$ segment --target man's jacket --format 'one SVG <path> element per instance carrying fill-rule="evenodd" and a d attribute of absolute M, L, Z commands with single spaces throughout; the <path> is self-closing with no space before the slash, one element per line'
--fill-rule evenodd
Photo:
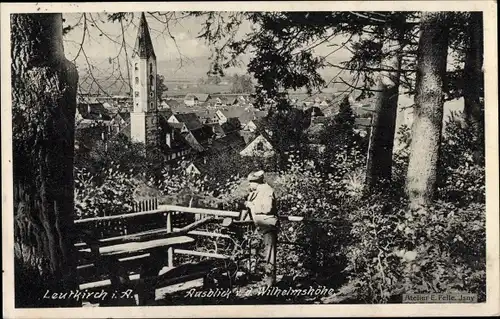
<path fill-rule="evenodd" d="M 276 226 L 277 220 L 276 199 L 273 190 L 270 185 L 264 183 L 257 186 L 256 190 L 249 194 L 247 201 L 247 205 L 250 210 L 253 214 L 255 218 L 255 222 L 258 227 L 272 226 Z"/>

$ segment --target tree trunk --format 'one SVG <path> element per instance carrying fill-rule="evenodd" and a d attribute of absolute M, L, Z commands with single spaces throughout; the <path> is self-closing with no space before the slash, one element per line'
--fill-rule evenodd
<path fill-rule="evenodd" d="M 417 57 L 416 92 L 415 98 L 414 119 L 412 129 L 409 164 L 406 183 L 406 190 L 409 196 L 411 207 L 418 207 L 432 203 L 436 182 L 436 175 L 440 144 L 443 116 L 443 81 L 446 71 L 449 29 L 447 12 L 424 12 L 421 18 L 419 46 Z"/>
<path fill-rule="evenodd" d="M 483 90 L 484 82 L 482 69 L 483 65 L 483 23 L 482 12 L 471 12 L 469 17 L 468 34 L 468 43 L 465 60 L 464 71 L 464 89 L 463 93 L 464 99 L 464 109 L 465 123 L 475 134 L 478 137 L 482 135 L 482 125 L 484 121 L 482 110 L 481 99 Z"/>
<path fill-rule="evenodd" d="M 390 186 L 392 171 L 392 158 L 398 105 L 400 74 L 401 76 L 402 46 L 399 42 L 393 41 L 389 41 L 390 46 L 392 51 L 394 46 L 397 46 L 396 54 L 382 63 L 384 68 L 394 70 L 381 72 L 378 81 L 377 95 L 372 123 L 367 161 L 365 188 L 368 192 L 378 191 L 382 191 Z"/>
<path fill-rule="evenodd" d="M 43 297 L 47 289 L 60 292 L 74 288 L 75 260 L 73 253 L 73 231 L 74 185 L 73 170 L 76 97 L 78 75 L 75 66 L 65 59 L 63 48 L 62 21 L 62 14 L 12 14 L 11 19 L 11 53 L 13 132 L 14 235 L 15 279 L 16 307 L 68 306 L 63 300 L 58 300 L 56 305 Z"/>

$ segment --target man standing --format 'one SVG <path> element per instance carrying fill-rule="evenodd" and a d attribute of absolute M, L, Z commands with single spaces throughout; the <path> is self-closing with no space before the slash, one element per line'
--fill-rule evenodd
<path fill-rule="evenodd" d="M 275 284 L 276 278 L 276 251 L 277 241 L 278 223 L 276 207 L 276 201 L 274 191 L 270 185 L 264 182 L 264 170 L 251 173 L 248 177 L 251 191 L 245 204 L 249 211 L 251 218 L 255 224 L 257 230 L 262 237 L 262 247 L 259 251 L 257 266 L 257 270 L 264 275 L 263 279 L 266 285 L 270 286 Z M 242 216 L 243 220 L 246 216 Z"/>

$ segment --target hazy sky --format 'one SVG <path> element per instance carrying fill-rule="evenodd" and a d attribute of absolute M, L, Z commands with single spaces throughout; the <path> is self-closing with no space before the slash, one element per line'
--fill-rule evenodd
<path fill-rule="evenodd" d="M 65 36 L 65 51 L 68 59 L 74 59 L 82 71 L 90 64 L 97 68 L 97 72 L 111 68 L 118 68 L 118 62 L 121 68 L 125 68 L 126 56 L 130 57 L 136 39 L 139 14 L 135 12 L 133 20 L 123 21 L 123 33 L 121 23 L 108 21 L 104 13 L 86 13 L 84 18 L 80 12 L 79 14 L 64 14 L 65 25 L 74 25 L 78 23 L 76 27 Z M 179 70 L 180 74 L 189 71 L 191 65 L 196 63 L 196 59 L 207 58 L 210 54 L 209 49 L 203 40 L 195 39 L 201 25 L 191 18 L 175 23 L 171 23 L 167 26 L 149 15 L 147 19 L 150 27 L 153 44 L 160 68 L 169 65 L 177 72 L 181 53 L 185 70 Z M 80 43 L 82 42 L 85 17 L 87 21 L 88 32 L 85 37 L 83 51 L 80 50 Z M 169 70 L 158 70 L 165 72 Z"/>
<path fill-rule="evenodd" d="M 203 42 L 195 38 L 201 28 L 200 24 L 193 18 L 185 18 L 178 22 L 174 23 L 170 23 L 167 29 L 165 24 L 155 19 L 151 15 L 147 15 L 147 20 L 151 30 L 151 34 L 157 57 L 160 60 L 166 60 L 179 57 L 178 55 L 174 40 L 168 35 L 168 29 L 175 38 L 177 43 L 182 50 L 184 55 L 191 57 L 198 57 L 208 54 L 208 48 Z M 91 38 L 85 40 L 85 49 L 89 57 L 96 58 L 102 58 L 108 55 L 117 55 L 121 46 L 123 39 L 120 22 L 108 22 L 104 13 L 86 13 L 87 25 Z M 83 21 L 81 13 L 71 14 L 64 14 L 65 25 L 72 25 L 80 20 L 79 26 L 72 31 L 65 37 L 66 43 L 66 52 L 68 56 L 73 57 L 77 54 L 82 37 L 83 29 Z M 123 23 L 124 27 L 125 41 L 129 49 L 133 47 L 137 33 L 137 29 L 140 13 L 134 13 L 134 18 Z M 100 30 L 104 31 L 105 35 L 100 36 L 101 32 Z M 120 43 L 113 43 L 117 41 Z"/>
<path fill-rule="evenodd" d="M 65 26 L 79 24 L 65 36 L 65 54 L 71 60 L 76 58 L 76 63 L 79 68 L 80 79 L 88 78 L 86 69 L 91 65 L 93 66 L 93 74 L 101 78 L 115 79 L 120 75 L 119 68 L 125 71 L 126 56 L 121 42 L 125 41 L 129 58 L 135 42 L 140 13 L 135 12 L 133 20 L 123 22 L 123 30 L 119 22 L 108 22 L 104 13 L 86 13 L 87 27 L 89 31 L 84 40 L 83 51 L 79 49 L 82 41 L 84 19 L 82 13 L 64 14 Z M 187 18 L 169 24 L 167 29 L 165 24 L 157 20 L 152 15 L 146 15 L 150 27 L 153 44 L 158 62 L 158 72 L 168 80 L 176 80 L 180 79 L 193 80 L 206 76 L 208 69 L 210 50 L 204 40 L 196 38 L 201 29 L 203 20 L 199 18 Z M 346 39 L 336 38 L 331 41 L 318 46 L 314 49 L 315 53 L 325 56 L 336 49 Z M 328 56 L 329 61 L 336 64 L 349 59 L 351 53 L 345 49 L 341 49 Z M 338 69 L 332 68 L 327 68 L 319 72 L 327 79 L 338 73 Z M 405 105 L 411 105 L 414 99 L 403 96 L 398 104 Z M 451 104 L 455 105 L 451 109 L 461 109 L 464 101 L 452 101 Z M 245 67 L 234 70 L 227 70 L 227 74 L 247 72 Z M 249 22 L 242 26 L 241 34 L 249 31 Z M 180 54 L 184 57 L 182 67 L 179 62 Z M 127 74 L 122 72 L 124 81 Z M 244 60 L 248 61 L 249 55 Z"/>
<path fill-rule="evenodd" d="M 113 69 L 118 70 L 118 63 L 123 71 L 125 69 L 126 53 L 129 57 L 135 42 L 140 14 L 135 12 L 133 19 L 123 22 L 123 33 L 121 23 L 107 21 L 106 15 L 102 13 L 86 13 L 84 18 L 83 13 L 64 14 L 65 25 L 77 25 L 65 37 L 65 51 L 68 58 L 72 60 L 76 58 L 76 62 L 81 72 L 85 72 L 89 64 L 94 67 L 93 73 L 102 76 L 107 76 Z M 208 59 L 210 55 L 210 49 L 203 39 L 198 39 L 197 35 L 201 32 L 203 19 L 190 17 L 173 21 L 167 25 L 150 15 L 146 15 L 151 31 L 152 40 L 158 62 L 158 72 L 168 77 L 177 78 L 198 78 L 205 75 L 208 70 Z M 327 54 L 334 49 L 333 45 L 340 43 L 341 39 L 336 40 L 319 46 L 314 50 L 319 54 Z M 332 62 L 336 63 L 347 59 L 349 55 L 348 50 L 340 50 L 328 57 Z M 82 41 L 85 18 L 88 31 L 83 42 L 83 50 L 79 50 Z M 249 23 L 244 23 L 241 27 L 240 35 L 250 31 Z M 241 73 L 245 72 L 245 67 L 228 70 L 228 74 L 236 72 Z M 326 75 L 337 73 L 330 69 L 322 72 Z M 248 61 L 249 55 L 243 58 L 244 63 Z M 124 41 L 127 53 L 123 48 Z M 182 65 L 179 61 L 182 57 Z M 180 11 L 177 16 L 181 17 Z"/>

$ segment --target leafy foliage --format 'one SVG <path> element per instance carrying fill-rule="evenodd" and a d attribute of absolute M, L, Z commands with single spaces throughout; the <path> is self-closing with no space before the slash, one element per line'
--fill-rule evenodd
<path fill-rule="evenodd" d="M 334 221 L 341 218 L 340 201 L 346 193 L 341 176 L 329 174 L 323 174 L 316 168 L 312 162 L 304 162 L 298 152 L 290 152 L 288 159 L 288 166 L 282 171 L 278 172 L 278 176 L 274 179 L 272 185 L 276 190 L 278 198 L 278 210 L 280 214 L 298 216 L 309 218 L 317 218 Z M 338 257 L 342 236 L 337 236 L 341 231 L 334 224 L 308 223 L 289 223 L 283 222 L 280 239 L 289 243 L 282 246 L 283 251 L 278 256 L 287 256 L 279 263 L 282 270 L 293 276 L 315 276 L 320 273 L 332 275 L 330 267 L 338 262 Z M 300 243 L 301 245 L 295 247 L 292 243 Z"/>
<path fill-rule="evenodd" d="M 459 205 L 466 205 L 472 202 L 481 203 L 485 203 L 485 167 L 484 134 L 477 136 L 477 131 L 464 128 L 463 116 L 461 112 L 459 113 L 451 113 L 444 131 L 441 147 L 441 153 L 439 167 L 438 197 L 444 200 L 456 203 Z"/>
<path fill-rule="evenodd" d="M 348 265 L 345 270 L 350 276 L 350 285 L 354 286 L 354 295 L 346 296 L 350 299 L 374 303 L 383 303 L 400 300 L 403 293 L 463 292 L 478 293 L 479 299 L 485 301 L 485 208 L 483 204 L 472 204 L 461 209 L 450 203 L 438 202 L 433 206 L 424 210 L 412 211 L 407 210 L 406 201 L 381 197 L 368 199 L 360 204 L 350 217 L 352 222 L 352 245 L 347 249 Z"/>
<path fill-rule="evenodd" d="M 253 91 L 253 85 L 251 77 L 248 75 L 242 75 L 234 74 L 231 78 L 231 87 L 230 92 L 233 93 L 252 93 Z"/>
<path fill-rule="evenodd" d="M 339 107 L 339 113 L 331 120 L 327 124 L 321 137 L 322 144 L 326 145 L 325 151 L 322 155 L 323 168 L 329 172 L 341 170 L 343 174 L 354 171 L 364 165 L 366 159 L 367 139 L 360 136 L 355 129 L 355 117 L 347 97 L 346 96 Z"/>
<path fill-rule="evenodd" d="M 130 175 L 119 171 L 120 166 L 114 163 L 108 168 L 104 169 L 99 176 L 99 181 L 97 181 L 96 176 L 83 168 L 81 169 L 76 168 L 75 181 L 75 209 L 76 219 L 91 217 L 115 215 L 116 214 L 122 214 L 128 211 L 132 211 L 132 206 L 134 202 L 133 194 L 139 182 Z"/>
<path fill-rule="evenodd" d="M 411 137 L 409 127 L 402 126 L 397 134 L 399 147 L 394 157 L 394 191 L 389 194 L 379 194 L 345 203 L 352 212 L 347 218 L 352 226 L 349 246 L 345 250 L 348 262 L 345 271 L 350 281 L 341 290 L 339 300 L 363 301 L 373 303 L 400 302 L 403 293 L 463 292 L 470 293 L 477 293 L 480 301 L 485 301 L 485 246 L 484 161 L 475 161 L 473 155 L 482 145 L 472 136 L 473 132 L 463 129 L 460 114 L 455 114 L 448 120 L 443 137 L 440 161 L 440 185 L 438 191 L 439 200 L 434 205 L 421 210 L 410 211 L 402 191 L 408 163 L 409 147 Z"/>
<path fill-rule="evenodd" d="M 304 144 L 304 138 L 303 131 L 309 124 L 308 120 L 303 111 L 295 108 L 281 107 L 282 108 L 270 110 L 266 118 L 264 128 L 274 148 L 281 153 L 299 147 Z"/>

